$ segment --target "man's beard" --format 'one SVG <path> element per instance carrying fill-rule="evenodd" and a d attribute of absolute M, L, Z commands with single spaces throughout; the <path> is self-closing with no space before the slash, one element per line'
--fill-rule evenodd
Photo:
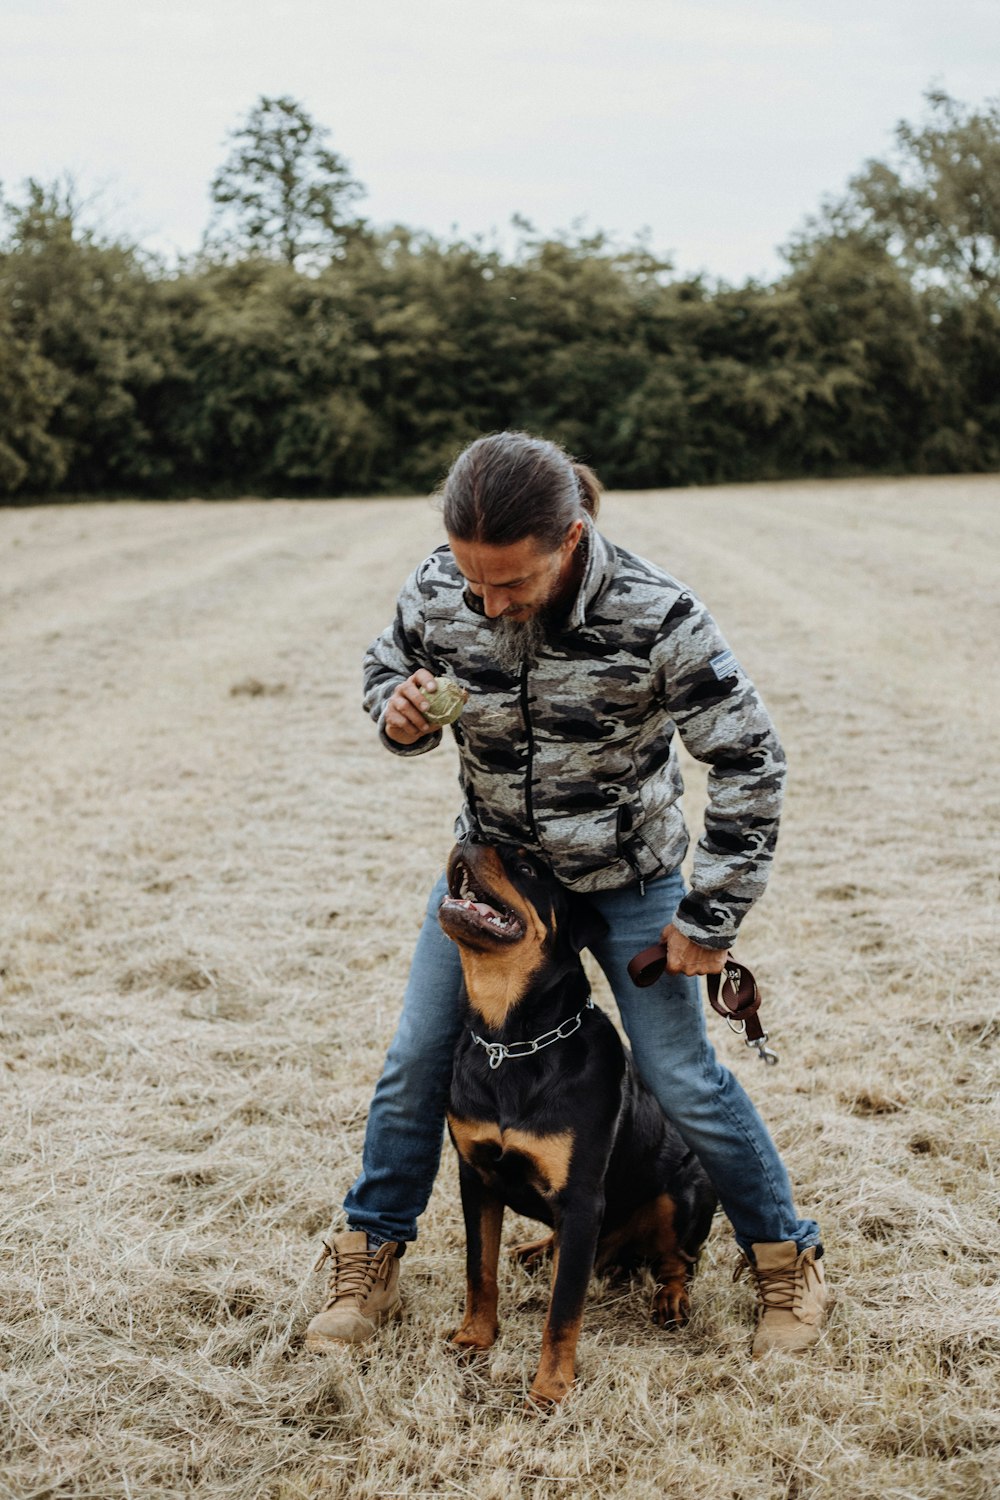
<path fill-rule="evenodd" d="M 524 665 L 532 665 L 546 642 L 547 636 L 545 611 L 541 609 L 523 620 L 500 616 L 491 621 L 491 653 L 497 665 L 504 671 L 514 675 L 518 674 Z"/>

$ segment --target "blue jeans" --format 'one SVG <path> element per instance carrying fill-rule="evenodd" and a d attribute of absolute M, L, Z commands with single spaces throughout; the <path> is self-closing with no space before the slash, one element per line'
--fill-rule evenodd
<path fill-rule="evenodd" d="M 647 884 L 645 897 L 636 886 L 589 895 L 608 923 L 609 933 L 592 950 L 612 989 L 640 1074 L 709 1175 L 740 1246 L 747 1251 L 753 1243 L 794 1240 L 800 1250 L 820 1242 L 818 1223 L 797 1216 L 786 1171 L 764 1124 L 739 1082 L 716 1058 L 707 1034 L 699 982 L 686 976 L 666 975 L 651 988 L 637 989 L 627 975 L 627 960 L 656 940 L 685 892 L 679 871 Z M 454 1046 L 463 1021 L 462 980 L 458 949 L 439 927 L 436 914 L 447 887 L 443 874 L 432 890 L 416 950 L 400 1020 L 368 1116 L 362 1171 L 344 1201 L 349 1225 L 381 1239 L 407 1242 L 416 1238 L 416 1221 L 426 1206 L 439 1165 Z"/>

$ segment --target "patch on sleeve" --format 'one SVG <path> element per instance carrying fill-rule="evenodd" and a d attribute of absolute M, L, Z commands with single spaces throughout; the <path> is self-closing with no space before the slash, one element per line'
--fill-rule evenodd
<path fill-rule="evenodd" d="M 709 664 L 716 678 L 721 681 L 737 674 L 739 670 L 739 664 L 732 651 L 728 649 L 710 660 Z"/>

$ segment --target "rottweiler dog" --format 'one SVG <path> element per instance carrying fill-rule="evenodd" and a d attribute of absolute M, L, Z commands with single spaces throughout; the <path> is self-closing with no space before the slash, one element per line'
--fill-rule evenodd
<path fill-rule="evenodd" d="M 543 1409 L 561 1400 L 574 1380 L 576 1346 L 592 1268 L 649 1262 L 658 1281 L 650 1315 L 657 1324 L 682 1325 L 688 1314 L 688 1284 L 717 1202 L 708 1178 L 637 1074 L 632 1059 L 607 1016 L 593 1004 L 579 953 L 607 929 L 595 907 L 561 887 L 547 870 L 521 848 L 491 845 L 472 836 L 454 847 L 448 862 L 448 892 L 438 912 L 443 931 L 459 946 L 468 1007 L 467 1022 L 456 1048 L 447 1124 L 458 1158 L 467 1240 L 467 1302 L 464 1320 L 451 1337 L 454 1344 L 469 1351 L 489 1349 L 497 1335 L 497 1273 L 504 1206 L 552 1227 L 552 1236 L 514 1252 L 527 1258 L 554 1250 L 553 1283 L 538 1367 L 528 1405 Z"/>

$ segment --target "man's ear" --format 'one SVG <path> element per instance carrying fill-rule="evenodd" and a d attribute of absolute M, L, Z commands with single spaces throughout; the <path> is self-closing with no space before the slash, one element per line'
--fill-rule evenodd
<path fill-rule="evenodd" d="M 574 552 L 579 543 L 584 530 L 584 522 L 580 517 L 570 524 L 565 535 L 563 543 L 568 552 Z"/>
<path fill-rule="evenodd" d="M 585 896 L 570 893 L 569 930 L 570 940 L 574 950 L 578 953 L 584 949 L 590 947 L 608 932 L 609 926 L 602 914 Z"/>

